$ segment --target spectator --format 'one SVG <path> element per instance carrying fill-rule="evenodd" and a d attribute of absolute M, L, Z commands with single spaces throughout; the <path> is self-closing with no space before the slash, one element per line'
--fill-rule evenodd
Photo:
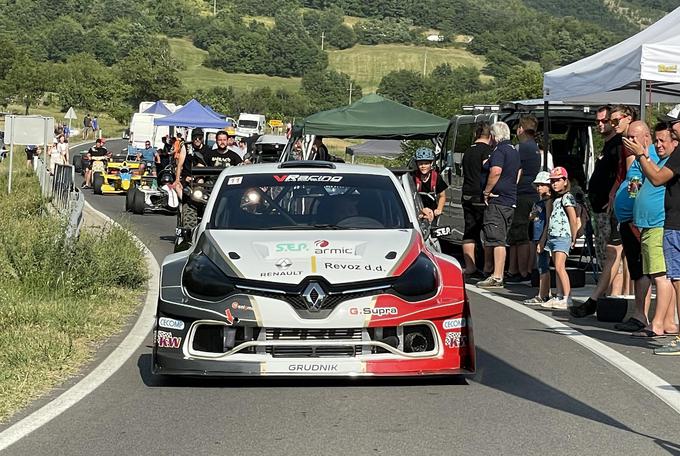
<path fill-rule="evenodd" d="M 547 238 L 545 249 L 551 254 L 555 268 L 557 295 L 549 300 L 541 304 L 541 307 L 554 309 L 565 310 L 572 305 L 570 282 L 566 269 L 566 261 L 570 251 L 576 241 L 577 225 L 576 200 L 570 192 L 570 184 L 567 171 L 562 167 L 556 167 L 550 173 L 551 186 L 555 196 L 552 203 L 552 209 L 548 219 Z"/>
<path fill-rule="evenodd" d="M 329 152 L 327 148 L 323 143 L 323 137 L 317 135 L 314 140 L 310 157 L 309 160 L 317 160 L 328 161 L 330 160 L 330 156 Z"/>
<path fill-rule="evenodd" d="M 632 334 L 638 337 L 655 337 L 678 332 L 678 328 L 675 322 L 675 307 L 673 303 L 673 288 L 671 282 L 666 276 L 666 269 L 663 251 L 663 226 L 665 217 L 664 204 L 664 187 L 655 187 L 647 178 L 638 190 L 632 183 L 630 191 L 637 192 L 634 205 L 634 225 L 641 230 L 641 242 L 643 273 L 654 282 L 656 289 L 656 306 L 653 320 L 644 328 Z M 655 129 L 655 142 L 658 159 L 655 165 L 660 168 L 665 164 L 673 150 L 674 146 L 671 140 L 671 133 L 668 125 L 661 123 Z M 634 138 L 634 142 L 649 150 L 652 143 L 652 139 L 647 125 L 640 121 L 631 123 L 628 132 L 630 137 Z M 646 322 L 644 313 L 634 316 L 641 322 Z M 641 292 L 646 295 L 647 290 Z"/>
<path fill-rule="evenodd" d="M 68 146 L 63 135 L 59 135 L 54 144 L 49 147 L 48 151 L 50 158 L 50 173 L 53 175 L 57 164 L 69 164 L 69 151 Z"/>
<path fill-rule="evenodd" d="M 33 160 L 34 158 L 37 154 L 37 146 L 35 145 L 28 145 L 25 149 L 27 164 L 28 169 L 32 170 L 33 168 Z"/>
<path fill-rule="evenodd" d="M 541 160 L 539 148 L 534 138 L 538 127 L 538 121 L 534 115 L 520 117 L 517 129 L 517 136 L 519 140 L 518 150 L 520 158 L 522 174 L 517 187 L 517 203 L 508 236 L 509 252 L 510 256 L 508 283 L 530 282 L 530 273 L 533 268 L 536 246 L 531 243 L 529 236 L 529 215 L 538 198 L 533 182 L 541 167 Z"/>
<path fill-rule="evenodd" d="M 242 163 L 242 159 L 237 153 L 230 149 L 228 147 L 230 136 L 226 131 L 219 131 L 216 135 L 216 140 L 217 148 L 209 150 L 205 155 L 204 153 L 206 165 L 212 167 L 229 167 L 238 165 Z M 231 138 L 233 143 L 233 135 Z"/>
<path fill-rule="evenodd" d="M 491 127 L 492 140 L 495 147 L 484 167 L 488 170 L 488 176 L 482 193 L 484 202 L 486 206 L 483 220 L 482 239 L 485 250 L 485 259 L 493 257 L 493 273 L 487 278 L 476 285 L 483 288 L 502 287 L 506 254 L 505 248 L 508 230 L 511 225 L 517 198 L 517 183 L 521 175 L 521 164 L 519 154 L 510 141 L 510 130 L 507 124 L 503 122 L 496 122 Z"/>
<path fill-rule="evenodd" d="M 94 137 L 97 138 L 99 134 L 99 125 L 97 116 L 94 116 L 94 117 L 91 122 L 91 125 Z"/>
<path fill-rule="evenodd" d="M 89 113 L 86 115 L 83 120 L 83 126 L 82 139 L 88 139 L 92 126 L 92 120 Z"/>
<path fill-rule="evenodd" d="M 623 249 L 617 223 L 610 200 L 611 189 L 615 185 L 619 160 L 622 155 L 622 137 L 616 131 L 610 121 L 610 106 L 599 107 L 596 113 L 596 127 L 599 133 L 604 139 L 604 145 L 601 154 L 595 162 L 594 169 L 588 183 L 588 196 L 596 238 L 595 243 L 596 257 L 602 271 L 595 290 L 585 302 L 571 307 L 570 312 L 573 317 L 581 318 L 595 313 L 597 306 L 597 300 L 608 292 L 616 277 L 622 258 Z M 641 329 L 646 325 L 633 318 L 620 326 L 631 332 Z"/>
<path fill-rule="evenodd" d="M 210 147 L 204 144 L 204 131 L 200 128 L 194 128 L 191 133 L 191 151 L 190 155 L 186 147 L 180 147 L 179 152 L 176 152 L 175 159 L 176 166 L 175 175 L 175 181 L 174 185 L 179 197 L 181 198 L 182 192 L 182 186 L 186 184 L 191 172 L 192 166 L 207 166 L 207 162 L 205 157 L 210 150 Z M 175 138 L 171 138 L 171 148 L 175 149 L 175 147 L 180 141 Z"/>
<path fill-rule="evenodd" d="M 476 246 L 481 243 L 481 235 L 485 206 L 482 196 L 482 188 L 481 175 L 483 166 L 493 150 L 489 144 L 491 140 L 489 123 L 481 122 L 476 125 L 475 132 L 475 140 L 473 145 L 464 152 L 462 160 L 463 180 L 461 201 L 463 210 L 465 226 L 463 236 L 462 245 L 465 264 L 464 274 L 470 279 L 482 279 L 481 274 L 476 265 Z"/>
<path fill-rule="evenodd" d="M 238 142 L 238 151 L 235 150 L 239 155 L 242 159 L 247 155 L 248 149 L 247 142 L 245 138 L 240 138 Z"/>
<path fill-rule="evenodd" d="M 623 149 L 628 149 L 621 155 L 633 160 L 628 168 L 624 179 L 616 191 L 614 202 L 614 212 L 619 224 L 619 229 L 630 278 L 634 283 L 635 305 L 635 315 L 638 320 L 643 321 L 642 315 L 646 315 L 648 310 L 651 297 L 649 290 L 650 282 L 648 277 L 643 274 L 640 232 L 633 222 L 633 211 L 636 198 L 630 194 L 631 182 L 642 183 L 643 177 L 639 162 L 635 161 L 635 157 L 628 147 Z M 636 138 L 641 144 L 643 140 L 643 132 L 647 127 L 641 122 L 630 122 L 622 133 L 623 138 Z M 654 146 L 650 146 L 649 151 L 656 163 L 658 159 Z M 613 110 L 612 119 L 614 115 Z"/>
<path fill-rule="evenodd" d="M 150 169 L 151 174 L 155 176 L 156 175 L 155 170 L 156 154 L 157 156 L 156 150 L 152 147 L 151 142 L 147 140 L 145 143 L 145 148 L 141 150 L 138 149 L 136 160 L 143 162 L 140 165 L 140 171 L 143 175 L 146 169 Z"/>
<path fill-rule="evenodd" d="M 532 228 L 532 240 L 536 245 L 537 262 L 539 277 L 539 291 L 536 297 L 525 300 L 524 303 L 530 305 L 539 305 L 550 300 L 550 276 L 549 272 L 550 256 L 547 250 L 545 250 L 545 243 L 547 239 L 547 214 L 552 210 L 550 174 L 545 171 L 540 171 L 533 182 L 540 199 L 533 205 L 530 217 Z"/>
<path fill-rule="evenodd" d="M 646 178 L 655 186 L 665 186 L 664 208 L 665 212 L 663 244 L 664 256 L 667 276 L 671 281 L 675 290 L 676 306 L 680 310 L 680 203 L 679 199 L 680 191 L 680 154 L 678 150 L 678 136 L 680 132 L 679 105 L 664 118 L 669 121 L 672 130 L 664 130 L 655 131 L 655 142 L 662 154 L 672 149 L 670 156 L 663 166 L 659 167 L 647 148 L 634 137 L 630 139 L 624 139 L 624 145 L 635 155 Z M 671 342 L 654 350 L 655 355 L 680 355 L 680 336 L 676 336 Z"/>

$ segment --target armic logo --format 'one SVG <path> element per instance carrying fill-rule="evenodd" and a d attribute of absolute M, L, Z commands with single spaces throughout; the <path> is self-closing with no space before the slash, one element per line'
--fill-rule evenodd
<path fill-rule="evenodd" d="M 328 246 L 329 245 L 329 241 L 325 240 L 319 240 L 315 241 L 315 246 L 323 248 Z"/>

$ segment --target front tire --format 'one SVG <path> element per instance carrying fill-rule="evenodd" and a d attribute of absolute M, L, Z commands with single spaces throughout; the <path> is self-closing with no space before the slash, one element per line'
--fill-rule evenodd
<path fill-rule="evenodd" d="M 181 226 L 185 228 L 189 228 L 193 229 L 197 227 L 198 223 L 198 212 L 195 206 L 187 203 L 183 203 L 181 210 Z"/>
<path fill-rule="evenodd" d="M 137 190 L 135 186 L 131 187 L 126 193 L 125 210 L 128 212 L 132 210 L 132 205 L 135 197 L 135 193 Z"/>
<path fill-rule="evenodd" d="M 81 173 L 83 169 L 82 156 L 80 155 L 74 155 L 72 162 L 75 169 L 75 172 L 79 174 Z"/>
<path fill-rule="evenodd" d="M 102 187 L 104 184 L 104 178 L 102 174 L 100 173 L 96 173 L 93 177 L 93 190 L 95 194 L 101 195 L 102 193 Z"/>
<path fill-rule="evenodd" d="M 145 199 L 145 194 L 141 191 L 135 188 L 133 196 L 131 205 L 131 209 L 133 213 L 139 215 L 143 215 L 146 206 Z"/>

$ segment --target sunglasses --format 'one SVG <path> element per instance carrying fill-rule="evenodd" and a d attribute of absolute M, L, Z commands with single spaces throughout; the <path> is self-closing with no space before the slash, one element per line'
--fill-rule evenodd
<path fill-rule="evenodd" d="M 601 124 L 606 124 L 611 122 L 611 120 L 609 119 L 596 119 L 595 122 L 596 125 Z"/>
<path fill-rule="evenodd" d="M 622 120 L 628 116 L 621 116 L 623 117 L 615 118 L 611 118 L 610 120 L 610 124 L 615 127 L 619 125 Z"/>

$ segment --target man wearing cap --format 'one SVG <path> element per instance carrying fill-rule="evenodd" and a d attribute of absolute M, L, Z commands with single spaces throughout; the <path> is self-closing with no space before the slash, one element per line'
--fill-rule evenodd
<path fill-rule="evenodd" d="M 179 155 L 176 162 L 176 168 L 175 187 L 181 199 L 182 194 L 181 189 L 191 172 L 192 166 L 206 166 L 205 155 L 211 150 L 208 146 L 204 144 L 204 131 L 200 128 L 194 128 L 191 134 L 192 141 L 190 155 L 184 146 L 179 150 Z"/>
<path fill-rule="evenodd" d="M 485 255 L 493 255 L 493 273 L 487 278 L 477 283 L 478 287 L 486 288 L 503 287 L 503 276 L 505 266 L 507 233 L 511 225 L 515 207 L 517 202 L 517 183 L 521 175 L 521 163 L 519 154 L 510 141 L 510 130 L 506 122 L 496 122 L 491 127 L 491 135 L 495 147 L 484 167 L 489 169 L 487 180 L 482 193 L 486 207 L 484 215 L 482 237 L 485 249 Z"/>
<path fill-rule="evenodd" d="M 680 152 L 678 152 L 678 141 L 680 104 L 664 118 L 668 123 L 665 130 L 659 126 L 655 129 L 655 142 L 659 148 L 665 151 L 673 149 L 669 158 L 662 166 L 657 166 L 658 160 L 654 158 L 636 138 L 624 140 L 624 145 L 635 154 L 642 170 L 649 181 L 656 186 L 665 186 L 665 195 L 664 204 L 665 214 L 663 240 L 663 250 L 667 277 L 671 280 L 675 290 L 676 304 L 680 309 Z M 680 355 L 680 336 L 676 336 L 670 343 L 654 350 L 654 354 L 665 355 Z"/>

